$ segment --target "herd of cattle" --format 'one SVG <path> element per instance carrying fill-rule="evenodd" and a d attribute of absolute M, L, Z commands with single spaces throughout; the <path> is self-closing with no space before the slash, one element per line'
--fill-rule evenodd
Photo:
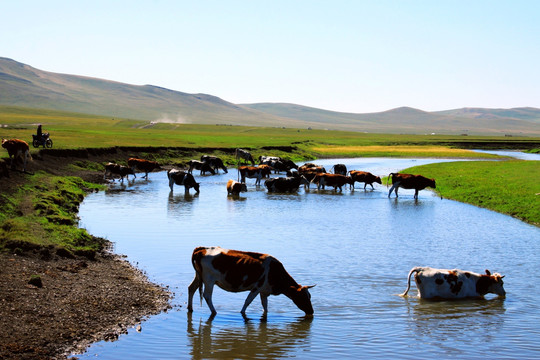
<path fill-rule="evenodd" d="M 195 277 L 188 289 L 188 311 L 193 311 L 193 297 L 198 288 L 202 302 L 203 297 L 213 315 L 217 314 L 212 301 L 212 295 L 214 284 L 229 292 L 250 291 L 241 310 L 243 315 L 252 301 L 259 295 L 265 314 L 267 313 L 267 300 L 269 295 L 278 295 L 283 294 L 291 299 L 298 308 L 310 317 L 314 313 L 308 289 L 314 286 L 301 286 L 288 274 L 280 261 L 267 254 L 223 249 L 219 247 L 198 247 L 192 253 L 192 264 L 195 270 Z M 309 163 L 301 166 L 279 157 L 260 156 L 258 167 L 249 152 L 238 148 L 235 153 L 237 160 L 251 162 L 251 165 L 238 166 L 239 181 L 229 180 L 227 184 L 227 193 L 235 195 L 247 191 L 246 178 L 255 179 L 255 184 L 259 185 L 264 177 L 268 192 L 293 192 L 298 190 L 302 185 L 309 189 L 310 184 L 316 184 L 318 190 L 327 186 L 342 191 L 342 187 L 347 184 L 353 189 L 355 182 L 364 183 L 364 189 L 369 185 L 373 188 L 373 183 L 382 184 L 381 178 L 368 172 L 352 170 L 348 172 L 345 165 L 336 163 L 328 173 L 324 167 Z M 407 289 L 401 296 L 406 296 L 410 288 L 410 278 L 414 274 L 419 297 L 426 299 L 447 299 L 482 298 L 490 292 L 504 298 L 503 277 L 497 273 L 492 274 L 487 269 L 485 274 L 479 274 L 467 271 L 416 267 L 409 271 Z M 187 170 L 171 169 L 167 172 L 171 192 L 174 185 L 183 185 L 187 194 L 192 187 L 198 194 L 201 188 L 192 174 L 193 170 L 199 170 L 201 175 L 208 173 L 214 175 L 220 170 L 229 173 L 222 160 L 214 156 L 203 155 L 200 160 L 189 160 Z M 144 177 L 148 178 L 149 172 L 163 169 L 157 162 L 129 157 L 126 166 L 113 163 L 106 164 L 104 178 L 116 175 L 123 179 L 131 174 L 135 179 L 137 170 L 145 173 Z M 388 178 L 393 182 L 387 197 L 394 191 L 397 198 L 398 188 L 415 189 L 415 200 L 419 191 L 428 187 L 435 188 L 435 180 L 418 175 L 391 173 Z M 12 169 L 17 158 L 22 158 L 25 172 L 27 159 L 31 159 L 28 144 L 22 140 L 14 139 L 10 140 L 2 139 L 2 147 L 8 151 Z M 287 176 L 271 178 L 272 173 L 286 172 Z"/>
<path fill-rule="evenodd" d="M 348 171 L 345 164 L 336 164 L 328 172 L 324 167 L 309 163 L 299 166 L 290 160 L 286 160 L 276 156 L 260 156 L 258 165 L 256 167 L 252 156 L 245 150 L 237 149 L 236 153 L 238 160 L 250 161 L 252 165 L 244 165 L 238 166 L 238 181 L 231 179 L 226 186 L 228 195 L 237 195 L 247 191 L 246 179 L 255 179 L 255 185 L 260 186 L 263 179 L 265 179 L 264 184 L 269 192 L 297 192 L 302 185 L 307 189 L 314 183 L 318 190 L 330 187 L 335 190 L 343 191 L 343 186 L 348 185 L 353 190 L 355 182 L 364 183 L 364 191 L 369 184 L 374 189 L 373 183 L 382 184 L 381 178 L 365 171 L 353 170 Z M 199 170 L 201 175 L 209 174 L 214 175 L 222 171 L 228 174 L 228 169 L 220 158 L 214 156 L 202 155 L 200 160 L 189 160 L 186 170 L 170 169 L 167 173 L 170 187 L 172 192 L 174 185 L 183 185 L 187 194 L 192 187 L 199 194 L 201 185 L 195 181 L 193 170 Z M 117 174 L 122 180 L 129 175 L 136 177 L 135 170 L 146 172 L 144 177 L 148 178 L 148 173 L 156 169 L 163 169 L 157 162 L 142 159 L 130 158 L 127 166 L 111 163 L 105 165 L 105 178 Z M 418 198 L 418 192 L 427 187 L 436 188 L 435 180 L 419 175 L 392 173 L 388 176 L 392 182 L 388 197 L 394 192 L 397 198 L 399 188 L 415 189 L 414 199 Z M 277 174 L 285 171 L 286 177 L 271 177 L 272 174 Z"/>
<path fill-rule="evenodd" d="M 233 292 L 250 291 L 240 312 L 244 315 L 247 308 L 255 298 L 259 295 L 265 315 L 267 312 L 268 296 L 283 294 L 292 300 L 296 306 L 308 316 L 314 314 L 309 289 L 314 286 L 301 286 L 289 275 L 280 261 L 267 254 L 224 249 L 219 247 L 198 247 L 192 253 L 192 264 L 195 270 L 195 276 L 188 288 L 188 311 L 193 311 L 193 296 L 198 289 L 201 300 L 205 300 L 212 314 L 217 314 L 212 299 L 214 284 L 226 291 Z M 258 167 L 248 151 L 237 149 L 237 160 L 250 162 L 252 166 L 248 165 L 238 166 L 238 181 L 231 179 L 226 183 L 228 195 L 236 195 L 247 191 L 246 179 L 255 179 L 255 185 L 260 185 L 265 178 L 264 184 L 269 192 L 295 192 L 302 186 L 309 188 L 310 184 L 316 184 L 317 188 L 333 187 L 335 191 L 348 184 L 352 190 L 355 182 L 364 183 L 364 189 L 369 185 L 373 188 L 373 183 L 382 184 L 381 178 L 368 172 L 354 170 L 348 171 L 344 164 L 335 164 L 328 173 L 325 168 L 311 163 L 300 166 L 279 157 L 260 156 Z M 502 275 L 486 270 L 486 274 L 479 274 L 467 271 L 415 267 L 409 272 L 407 290 L 400 296 L 406 296 L 410 288 L 410 277 L 414 274 L 419 297 L 425 299 L 448 299 L 481 298 L 490 293 L 505 297 Z M 169 185 L 172 192 L 174 184 L 184 185 L 186 193 L 193 187 L 197 193 L 201 190 L 192 173 L 195 169 L 200 171 L 200 175 L 217 174 L 221 170 L 228 174 L 228 170 L 221 159 L 211 156 L 205 155 L 199 160 L 188 161 L 188 170 L 168 169 Z M 427 187 L 435 188 L 435 180 L 418 175 L 391 173 L 389 177 L 393 183 L 387 197 L 394 191 L 397 198 L 399 188 L 414 189 L 416 199 L 419 191 Z M 126 167 L 114 164 L 107 165 L 118 169 L 108 171 L 111 173 L 135 175 L 135 170 L 145 171 L 147 177 L 149 171 L 161 168 L 156 162 L 130 158 Z M 287 177 L 270 177 L 278 172 L 286 172 Z"/>

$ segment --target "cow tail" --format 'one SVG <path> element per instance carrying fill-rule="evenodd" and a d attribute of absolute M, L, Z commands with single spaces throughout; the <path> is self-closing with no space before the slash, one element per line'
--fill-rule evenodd
<path fill-rule="evenodd" d="M 396 174 L 394 173 L 390 173 L 387 178 L 387 189 L 389 185 L 389 183 L 390 181 L 392 176 Z"/>
<path fill-rule="evenodd" d="M 410 289 L 410 282 L 412 274 L 416 272 L 420 271 L 421 268 L 417 267 L 411 269 L 408 275 L 408 282 L 407 287 L 404 293 L 403 293 L 399 295 L 403 297 L 407 296 L 408 293 Z"/>

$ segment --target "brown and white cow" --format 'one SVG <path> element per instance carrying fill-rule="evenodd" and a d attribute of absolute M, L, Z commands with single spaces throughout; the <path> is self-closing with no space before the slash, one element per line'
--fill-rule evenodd
<path fill-rule="evenodd" d="M 354 170 L 350 170 L 349 174 L 353 180 L 353 183 L 352 188 L 354 188 L 354 182 L 364 183 L 364 189 L 365 191 L 367 185 L 371 185 L 372 189 L 374 189 L 373 185 L 374 181 L 376 183 L 382 184 L 381 178 L 378 176 L 376 176 L 369 172 Z"/>
<path fill-rule="evenodd" d="M 105 171 L 104 178 L 105 180 L 109 174 L 113 180 L 112 175 L 119 175 L 121 179 L 122 184 L 125 176 L 129 181 L 128 175 L 133 175 L 135 178 L 135 174 L 133 170 L 133 169 L 127 166 L 120 165 L 115 163 L 110 162 L 105 165 Z"/>
<path fill-rule="evenodd" d="M 244 183 L 246 182 L 246 178 L 249 178 L 256 179 L 255 185 L 260 185 L 261 180 L 266 174 L 269 170 L 265 168 L 249 166 L 241 166 L 237 168 L 240 175 L 240 180 L 243 184 Z"/>
<path fill-rule="evenodd" d="M 197 289 L 206 302 L 213 315 L 217 313 L 212 302 L 212 295 L 214 284 L 225 290 L 231 292 L 250 291 L 240 312 L 244 315 L 247 308 L 257 295 L 259 294 L 265 315 L 268 311 L 267 300 L 269 295 L 278 295 L 283 294 L 291 299 L 298 308 L 310 316 L 314 313 L 310 298 L 312 298 L 308 290 L 311 286 L 301 286 L 289 275 L 280 261 L 267 254 L 224 249 L 219 247 L 198 247 L 192 253 L 192 264 L 195 270 L 195 277 L 188 289 L 188 311 L 193 312 L 193 296 Z"/>
<path fill-rule="evenodd" d="M 398 173 L 390 173 L 388 177 L 392 179 L 392 186 L 389 192 L 388 197 L 390 197 L 391 193 L 395 190 L 396 197 L 398 197 L 398 188 L 401 187 L 405 189 L 414 189 L 415 191 L 414 198 L 417 199 L 419 190 L 423 190 L 427 187 L 436 188 L 435 180 L 427 178 L 421 175 L 417 175 Z"/>
<path fill-rule="evenodd" d="M 215 173 L 219 173 L 219 169 L 221 169 L 226 173 L 228 173 L 227 167 L 224 165 L 223 161 L 219 157 L 207 155 L 202 155 L 201 157 L 201 161 L 207 163 L 217 172 Z"/>
<path fill-rule="evenodd" d="M 503 276 L 497 273 L 491 274 L 489 270 L 486 270 L 486 274 L 481 274 L 455 269 L 451 270 L 443 269 L 437 269 L 429 267 L 415 267 L 409 272 L 407 290 L 400 296 L 406 296 L 410 288 L 410 280 L 413 273 L 415 273 L 415 280 L 418 291 L 419 297 L 425 299 L 453 299 L 476 298 L 483 298 L 485 294 L 492 293 L 501 297 L 505 297 L 506 293 L 503 287 Z"/>
<path fill-rule="evenodd" d="M 283 177 L 269 179 L 265 181 L 265 185 L 269 192 L 294 192 L 298 191 L 299 187 L 302 185 L 309 188 L 309 182 L 302 174 L 301 176 Z"/>
<path fill-rule="evenodd" d="M 157 162 L 153 161 L 135 158 L 129 158 L 128 161 L 128 166 L 134 170 L 132 171 L 139 170 L 145 172 L 145 174 L 144 178 L 148 179 L 148 173 L 156 169 L 161 170 L 160 166 Z"/>
<path fill-rule="evenodd" d="M 324 190 L 325 186 L 329 186 L 334 187 L 335 192 L 338 187 L 341 192 L 342 190 L 342 186 L 346 184 L 354 185 L 354 182 L 351 177 L 338 174 L 320 173 L 315 176 L 311 181 L 313 183 L 317 183 L 317 189 L 320 190 L 321 186 Z"/>
<path fill-rule="evenodd" d="M 249 161 L 253 167 L 255 164 L 254 159 L 249 151 L 243 149 L 237 148 L 235 151 L 235 157 L 237 161 Z"/>
<path fill-rule="evenodd" d="M 9 157 L 11 160 L 10 168 L 14 169 L 15 163 L 18 159 L 18 158 L 22 158 L 23 162 L 23 172 L 26 172 L 26 165 L 28 159 L 32 160 L 32 158 L 29 151 L 29 147 L 28 143 L 22 140 L 18 139 L 2 139 L 2 147 L 6 149 L 8 152 Z"/>
<path fill-rule="evenodd" d="M 209 163 L 196 160 L 190 160 L 188 163 L 189 168 L 188 173 L 192 174 L 194 168 L 195 169 L 200 170 L 200 175 L 205 175 L 206 172 L 210 172 L 212 175 L 216 175 L 214 170 L 210 165 Z"/>
<path fill-rule="evenodd" d="M 185 188 L 185 194 L 189 193 L 189 188 L 194 188 L 197 194 L 200 191 L 199 183 L 196 182 L 192 174 L 190 174 L 184 171 L 175 169 L 172 169 L 167 172 L 167 174 L 169 181 L 169 186 L 172 193 L 174 184 L 179 185 L 183 185 Z"/>
<path fill-rule="evenodd" d="M 227 182 L 227 189 L 228 195 L 239 195 L 241 191 L 242 192 L 247 192 L 247 187 L 245 183 L 241 183 L 231 179 Z"/>

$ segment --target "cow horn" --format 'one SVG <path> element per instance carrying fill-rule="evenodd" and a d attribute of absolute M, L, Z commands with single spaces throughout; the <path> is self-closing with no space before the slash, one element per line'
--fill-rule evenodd
<path fill-rule="evenodd" d="M 308 286 L 304 286 L 308 289 L 312 288 L 316 286 L 316 284 Z"/>

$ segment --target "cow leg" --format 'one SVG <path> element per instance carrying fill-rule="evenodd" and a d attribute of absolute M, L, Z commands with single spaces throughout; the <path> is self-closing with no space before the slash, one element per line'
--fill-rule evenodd
<path fill-rule="evenodd" d="M 419 190 L 417 189 L 415 189 L 414 199 L 418 199 L 418 194 Z"/>
<path fill-rule="evenodd" d="M 147 179 L 148 179 L 148 172 L 146 172 L 144 178 Z"/>
<path fill-rule="evenodd" d="M 268 310 L 267 308 L 268 306 L 268 295 L 261 293 L 260 292 L 260 297 L 262 306 L 264 310 L 264 314 L 267 314 Z"/>
<path fill-rule="evenodd" d="M 245 301 L 245 302 L 241 311 L 241 313 L 245 315 L 245 311 L 247 308 L 259 293 L 259 291 L 258 289 L 254 289 L 252 290 L 251 290 L 248 296 Z"/>
<path fill-rule="evenodd" d="M 188 311 L 191 312 L 193 311 L 193 305 L 192 307 L 193 301 L 193 297 L 197 289 L 198 289 L 202 286 L 202 282 L 197 273 L 196 273 L 195 277 L 190 285 L 189 284 L 188 291 Z M 202 298 L 201 301 L 202 303 Z"/>
<path fill-rule="evenodd" d="M 398 196 L 397 192 L 398 186 L 397 184 L 393 184 L 391 188 L 390 189 L 388 196 L 389 199 L 393 190 L 394 192 L 394 188 L 395 190 L 396 197 Z"/>
<path fill-rule="evenodd" d="M 208 285 L 205 285 L 203 293 L 203 296 L 207 304 L 213 315 L 217 314 L 217 312 L 214 307 L 212 302 L 212 298 L 213 288 L 214 284 L 212 283 Z"/>
<path fill-rule="evenodd" d="M 173 178 L 171 177 L 169 177 L 169 186 L 172 193 L 173 189 L 174 183 L 175 182 Z"/>

